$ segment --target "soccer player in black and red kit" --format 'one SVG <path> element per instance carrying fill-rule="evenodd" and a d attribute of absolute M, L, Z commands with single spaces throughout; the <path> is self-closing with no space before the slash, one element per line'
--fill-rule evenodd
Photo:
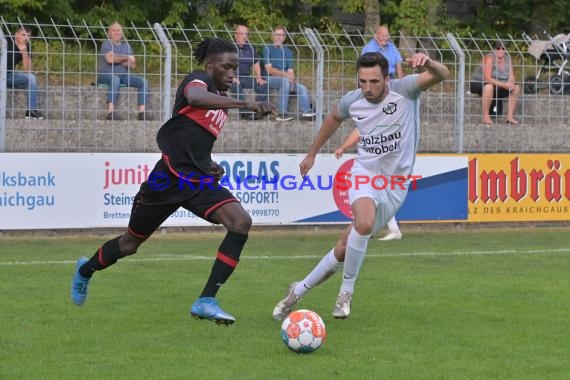
<path fill-rule="evenodd" d="M 181 207 L 210 222 L 224 225 L 228 231 L 220 245 L 210 275 L 200 296 L 191 307 L 190 312 L 196 318 L 216 321 L 221 324 L 232 324 L 235 320 L 234 316 L 222 310 L 215 297 L 221 285 L 225 283 L 237 266 L 241 252 L 247 240 L 252 221 L 249 215 L 229 190 L 218 185 L 218 181 L 224 173 L 223 168 L 213 161 L 211 157 L 213 146 L 228 116 L 227 108 L 246 108 L 263 116 L 276 112 L 274 104 L 239 100 L 226 96 L 225 92 L 232 84 L 239 62 L 235 45 L 230 41 L 219 38 L 206 38 L 198 44 L 194 54 L 197 61 L 204 66 L 204 70 L 197 70 L 186 76 L 178 88 L 172 117 L 158 130 L 157 140 L 162 156 L 135 197 L 127 232 L 104 243 L 90 259 L 83 257 L 77 261 L 71 288 L 71 299 L 78 306 L 85 302 L 89 282 L 94 272 L 107 268 L 126 256 L 134 254 L 139 246 L 174 212 Z"/>

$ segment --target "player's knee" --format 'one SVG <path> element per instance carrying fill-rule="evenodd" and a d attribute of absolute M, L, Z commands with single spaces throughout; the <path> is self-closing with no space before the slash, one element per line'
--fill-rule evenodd
<path fill-rule="evenodd" d="M 252 219 L 250 215 L 248 214 L 243 214 L 231 221 L 230 225 L 228 227 L 229 230 L 240 233 L 245 234 L 247 234 L 251 228 L 252 224 Z"/>
<path fill-rule="evenodd" d="M 355 221 L 354 225 L 354 229 L 361 235 L 370 235 L 372 232 L 374 224 L 374 221 L 364 220 L 358 220 L 360 221 Z"/>

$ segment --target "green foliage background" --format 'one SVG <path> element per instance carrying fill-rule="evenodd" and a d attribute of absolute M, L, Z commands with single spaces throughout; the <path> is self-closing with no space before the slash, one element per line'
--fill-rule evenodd
<path fill-rule="evenodd" d="M 170 26 L 180 25 L 217 28 L 222 26 L 243 23 L 268 31 L 273 25 L 282 24 L 289 28 L 295 28 L 300 25 L 320 29 L 337 26 L 332 14 L 339 11 L 359 13 L 366 13 L 365 0 L 192 0 L 188 1 L 166 0 L 0 0 L 0 14 L 4 20 L 13 22 L 19 19 L 23 22 L 56 23 L 76 23 L 84 21 L 88 24 L 101 22 L 106 23 L 116 20 L 124 24 L 146 25 L 158 22 Z M 570 9 L 566 0 L 552 0 L 548 2 L 533 0 L 483 0 L 470 2 L 474 16 L 462 22 L 446 17 L 446 0 L 380 0 L 379 5 L 381 22 L 390 25 L 392 30 L 404 29 L 418 33 L 428 33 L 436 31 L 452 31 L 469 30 L 477 32 L 506 34 L 537 29 L 556 33 L 567 32 Z"/>

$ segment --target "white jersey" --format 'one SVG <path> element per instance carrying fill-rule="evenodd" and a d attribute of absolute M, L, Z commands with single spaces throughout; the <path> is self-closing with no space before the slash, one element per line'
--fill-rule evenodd
<path fill-rule="evenodd" d="M 412 174 L 419 138 L 419 97 L 421 90 L 416 83 L 417 75 L 410 75 L 398 80 L 392 80 L 388 94 L 384 100 L 378 104 L 371 103 L 365 99 L 360 89 L 346 93 L 339 102 L 339 110 L 343 119 L 352 118 L 360 134 L 356 159 L 352 171 L 354 173 L 364 173 L 377 174 L 385 176 L 407 176 Z"/>

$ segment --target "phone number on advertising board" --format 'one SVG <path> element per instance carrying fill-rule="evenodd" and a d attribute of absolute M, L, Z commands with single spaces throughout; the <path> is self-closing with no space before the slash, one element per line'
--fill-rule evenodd
<path fill-rule="evenodd" d="M 248 212 L 248 213 L 253 216 L 279 216 L 279 209 L 251 209 L 246 211 Z"/>

